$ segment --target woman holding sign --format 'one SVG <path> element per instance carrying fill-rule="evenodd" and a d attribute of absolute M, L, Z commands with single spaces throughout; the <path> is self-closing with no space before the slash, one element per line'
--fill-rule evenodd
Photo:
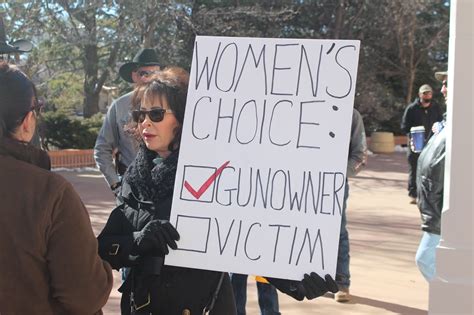
<path fill-rule="evenodd" d="M 170 214 L 186 100 L 189 75 L 181 68 L 171 67 L 154 76 L 151 81 L 137 87 L 134 94 L 131 130 L 141 138 L 141 144 L 137 157 L 125 173 L 120 194 L 123 201 L 111 214 L 105 227 L 99 236 L 99 254 L 116 269 L 129 266 L 131 270 L 120 290 L 123 294 L 121 304 L 122 314 L 236 314 L 234 298 L 228 274 L 220 272 L 170 266 L 164 266 L 164 258 L 169 252 L 169 248 L 177 250 L 178 232 L 168 221 Z M 336 292 L 338 287 L 330 276 L 326 276 L 326 282 L 313 272 L 302 281 L 292 281 L 276 279 L 269 279 L 277 288 L 299 300 L 306 298 L 310 299 L 325 294 L 328 290 Z"/>

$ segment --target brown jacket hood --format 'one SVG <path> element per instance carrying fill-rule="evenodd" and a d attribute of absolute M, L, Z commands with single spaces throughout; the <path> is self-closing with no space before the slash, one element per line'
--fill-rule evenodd
<path fill-rule="evenodd" d="M 7 138 L 0 138 L 0 155 L 5 155 L 10 156 L 18 160 L 23 161 L 27 163 L 35 165 L 46 170 L 50 170 L 51 166 L 50 159 L 48 155 L 45 151 L 39 149 L 27 143 L 22 142 Z"/>

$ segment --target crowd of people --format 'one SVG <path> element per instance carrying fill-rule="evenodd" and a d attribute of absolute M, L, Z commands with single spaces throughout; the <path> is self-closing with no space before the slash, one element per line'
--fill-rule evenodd
<path fill-rule="evenodd" d="M 100 314 L 112 288 L 112 269 L 123 270 L 121 314 L 245 314 L 247 275 L 243 275 L 163 265 L 166 255 L 177 247 L 181 235 L 169 221 L 190 74 L 181 68 L 161 65 L 155 50 L 146 48 L 139 51 L 131 62 L 123 64 L 119 71 L 121 78 L 133 85 L 133 91 L 118 98 L 109 108 L 94 148 L 94 159 L 116 197 L 117 208 L 113 209 L 105 226 L 97 238 L 93 234 L 87 211 L 73 187 L 62 177 L 51 172 L 48 155 L 30 143 L 34 135 L 42 106 L 33 83 L 19 68 L 6 62 L 0 62 L 0 190 L 2 194 L 2 215 L 0 219 L 0 251 L 9 255 L 0 255 L 3 274 L 0 278 L 0 314 Z M 424 232 L 416 257 L 416 262 L 426 279 L 433 279 L 435 272 L 434 249 L 439 242 L 443 185 L 445 138 L 443 128 L 445 124 L 440 107 L 432 101 L 433 90 L 428 84 L 419 88 L 419 98 L 407 107 L 402 120 L 402 129 L 408 134 L 409 195 L 420 209 Z M 257 277 L 259 304 L 262 314 L 280 314 L 277 290 L 298 300 L 313 299 L 330 292 L 335 293 L 336 302 L 350 301 L 349 239 L 346 223 L 346 211 L 350 183 L 346 181 L 341 224 L 336 278 L 311 272 L 299 281 Z M 355 176 L 366 162 L 367 150 L 364 126 L 360 113 L 353 111 L 347 177 Z M 412 127 L 424 127 L 424 148 L 419 152 L 413 149 Z M 443 82 L 442 94 L 446 97 L 446 72 L 439 72 L 435 77 Z M 23 302 L 27 294 L 29 303 Z"/>
<path fill-rule="evenodd" d="M 111 291 L 113 279 L 111 266 L 99 256 L 97 241 L 92 229 L 88 213 L 73 186 L 62 177 L 50 171 L 50 161 L 47 153 L 35 147 L 29 143 L 33 137 L 42 105 L 38 100 L 35 87 L 28 77 L 16 67 L 2 62 L 0 68 L 0 187 L 2 198 L 0 224 L 0 265 L 2 269 L 0 280 L 0 314 L 99 314 Z"/>
<path fill-rule="evenodd" d="M 36 123 L 42 105 L 37 98 L 35 86 L 28 77 L 15 66 L 2 61 L 0 65 L 0 156 L 1 187 L 4 194 L 2 209 L 0 251 L 9 255 L 1 255 L 0 262 L 5 275 L 0 278 L 0 314 L 100 314 L 112 287 L 112 269 L 123 269 L 124 281 L 120 289 L 122 293 L 121 314 L 237 314 L 235 299 L 228 273 L 187 268 L 164 266 L 164 260 L 169 251 L 177 248 L 180 235 L 169 221 L 174 183 L 179 152 L 189 76 L 185 70 L 177 67 L 161 67 L 153 50 L 145 49 L 139 52 L 132 62 L 121 66 L 120 75 L 127 81 L 135 83 L 133 92 L 122 97 L 110 108 L 97 141 L 95 152 L 97 163 L 117 197 L 117 205 L 97 239 L 94 237 L 87 211 L 74 189 L 64 178 L 49 171 L 50 165 L 48 154 L 30 144 L 36 129 Z M 338 292 L 337 284 L 330 275 L 321 276 L 312 271 L 299 281 L 271 278 L 265 278 L 275 288 L 297 300 L 314 299 L 328 292 Z M 24 296 L 28 296 L 28 303 L 24 303 Z"/>

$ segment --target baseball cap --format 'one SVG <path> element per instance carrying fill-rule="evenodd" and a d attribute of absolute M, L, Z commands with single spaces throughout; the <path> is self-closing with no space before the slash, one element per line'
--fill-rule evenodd
<path fill-rule="evenodd" d="M 430 85 L 426 84 L 422 85 L 419 89 L 419 93 L 430 92 L 432 92 L 433 91 Z"/>

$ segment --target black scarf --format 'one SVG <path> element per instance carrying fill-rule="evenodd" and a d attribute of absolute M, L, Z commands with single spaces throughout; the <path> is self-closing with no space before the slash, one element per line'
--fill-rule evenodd
<path fill-rule="evenodd" d="M 152 161 L 159 156 L 157 153 L 147 149 L 145 145 L 141 144 L 135 159 L 129 167 L 124 175 L 124 179 L 130 186 L 133 192 L 143 201 L 151 201 L 155 205 L 159 205 L 161 201 L 171 196 L 173 192 L 179 152 L 177 151 L 173 152 L 159 164 L 157 165 Z"/>
<path fill-rule="evenodd" d="M 16 159 L 39 167 L 48 170 L 51 168 L 51 164 L 49 156 L 46 152 L 27 143 L 4 137 L 0 138 L 0 155 L 10 156 Z"/>

